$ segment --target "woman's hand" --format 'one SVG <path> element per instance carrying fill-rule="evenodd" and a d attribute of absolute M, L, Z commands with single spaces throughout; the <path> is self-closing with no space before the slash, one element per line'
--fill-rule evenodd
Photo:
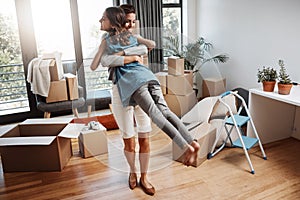
<path fill-rule="evenodd" d="M 143 64 L 143 57 L 141 56 L 135 56 L 137 57 L 136 60 L 138 62 L 141 64 Z"/>
<path fill-rule="evenodd" d="M 140 62 L 138 63 L 143 64 L 143 58 L 140 56 L 135 55 L 133 56 L 124 56 L 124 64 L 128 64 L 134 62 Z"/>

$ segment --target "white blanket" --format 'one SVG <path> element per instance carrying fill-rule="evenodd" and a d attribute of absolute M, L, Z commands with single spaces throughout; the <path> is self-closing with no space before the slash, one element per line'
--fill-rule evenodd
<path fill-rule="evenodd" d="M 216 103 L 218 99 L 218 96 L 213 96 L 215 97 L 207 97 L 198 102 L 192 109 L 181 118 L 181 121 L 187 124 L 198 123 L 208 122 L 212 113 L 214 106 Z"/>
<path fill-rule="evenodd" d="M 225 116 L 228 111 L 226 107 L 218 102 L 218 95 L 213 97 L 207 97 L 198 102 L 189 112 L 184 115 L 181 119 L 183 123 L 187 124 L 187 128 L 194 127 L 205 122 L 209 122 L 212 128 L 216 128 L 217 132 L 217 146 L 221 145 L 226 138 L 227 134 L 224 128 L 223 123 Z M 230 108 L 234 115 L 237 113 L 236 102 L 235 96 L 231 95 L 225 96 L 223 100 Z M 231 135 L 231 139 L 234 140 L 238 137 L 236 129 L 234 129 Z M 231 145 L 229 139 L 226 143 L 227 147 Z"/>
<path fill-rule="evenodd" d="M 50 86 L 51 77 L 50 76 L 49 66 L 51 61 L 50 59 L 46 60 L 44 60 L 41 58 L 33 58 L 28 65 L 28 73 L 27 80 L 31 85 L 31 90 L 34 94 L 38 94 L 45 97 L 48 97 Z"/>

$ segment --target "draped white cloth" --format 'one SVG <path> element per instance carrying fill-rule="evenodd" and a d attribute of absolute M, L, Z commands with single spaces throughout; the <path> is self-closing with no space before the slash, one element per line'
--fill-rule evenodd
<path fill-rule="evenodd" d="M 41 58 L 35 58 L 30 61 L 30 62 L 28 66 L 28 73 L 27 80 L 31 85 L 31 90 L 34 94 L 38 94 L 45 97 L 48 97 L 50 86 L 51 77 L 50 76 L 49 66 L 52 59 L 44 60 Z"/>

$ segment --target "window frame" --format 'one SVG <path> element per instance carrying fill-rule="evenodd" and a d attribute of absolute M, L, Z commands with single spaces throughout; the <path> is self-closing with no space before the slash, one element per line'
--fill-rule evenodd
<path fill-rule="evenodd" d="M 167 8 L 180 8 L 181 28 L 180 26 L 181 36 L 183 32 L 183 24 L 182 26 L 183 22 L 182 24 L 183 20 L 183 7 L 182 0 L 179 0 L 179 3 L 163 3 L 162 5 L 162 9 Z"/>
<path fill-rule="evenodd" d="M 21 47 L 25 78 L 27 80 L 27 71 L 29 62 L 34 58 L 38 56 L 38 54 L 35 36 L 33 22 L 31 4 L 30 0 L 15 0 L 15 4 L 16 10 L 17 20 L 19 31 L 20 43 Z M 25 79 L 30 110 L 31 111 L 26 112 L 14 113 L 0 116 L 0 125 L 18 122 L 23 121 L 29 118 L 39 118 L 43 117 L 43 113 L 36 108 L 36 102 L 35 95 L 31 91 L 31 86 Z M 72 28 L 74 41 L 75 55 L 75 59 L 77 67 L 77 70 L 83 70 L 81 66 L 83 62 L 83 57 L 81 39 L 79 21 L 79 17 L 77 0 L 69 0 L 72 24 Z M 83 77 L 78 77 L 79 84 L 85 88 L 85 82 L 84 72 L 79 74 Z M 113 5 L 116 6 L 119 1 L 117 0 L 112 0 Z M 58 115 L 68 114 L 66 113 L 60 113 Z"/>

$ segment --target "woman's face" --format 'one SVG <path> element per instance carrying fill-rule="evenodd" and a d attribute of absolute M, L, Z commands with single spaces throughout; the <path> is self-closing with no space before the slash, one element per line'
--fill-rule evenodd
<path fill-rule="evenodd" d="M 112 26 L 109 20 L 106 15 L 106 12 L 104 12 L 102 18 L 98 21 L 101 23 L 101 27 L 100 30 L 107 31 L 111 30 Z"/>
<path fill-rule="evenodd" d="M 126 14 L 126 17 L 127 21 L 125 25 L 127 30 L 128 29 L 130 31 L 132 31 L 133 28 L 135 28 L 136 14 L 132 13 L 128 13 L 130 14 Z"/>

